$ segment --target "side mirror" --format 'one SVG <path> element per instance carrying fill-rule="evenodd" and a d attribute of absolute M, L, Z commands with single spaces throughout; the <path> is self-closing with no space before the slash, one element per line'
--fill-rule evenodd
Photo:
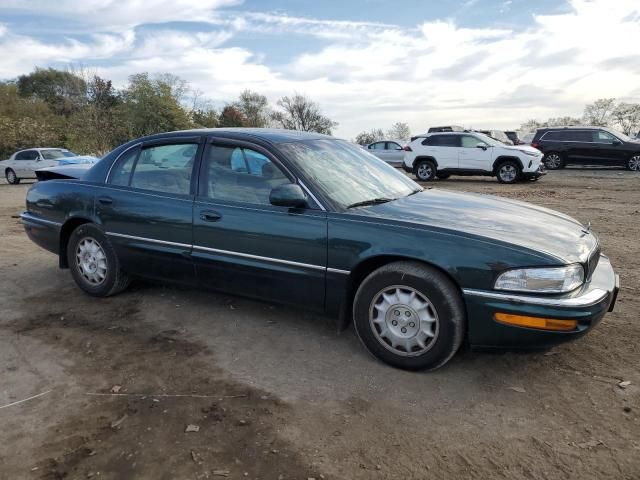
<path fill-rule="evenodd" d="M 304 208 L 308 206 L 306 197 L 300 186 L 296 184 L 286 184 L 275 187 L 271 190 L 269 198 L 271 204 L 275 206 L 280 206 L 292 208 Z"/>
<path fill-rule="evenodd" d="M 403 147 L 395 147 L 395 150 L 398 151 L 402 151 L 404 150 Z"/>
<path fill-rule="evenodd" d="M 476 146 L 476 147 L 481 149 L 485 151 L 487 150 L 488 146 L 484 144 L 480 144 Z"/>
<path fill-rule="evenodd" d="M 615 140 L 611 143 L 615 146 L 619 146 L 622 145 L 622 142 L 618 140 Z"/>

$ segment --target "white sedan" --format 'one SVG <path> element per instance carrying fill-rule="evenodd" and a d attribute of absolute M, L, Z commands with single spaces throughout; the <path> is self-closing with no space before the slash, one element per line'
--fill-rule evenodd
<path fill-rule="evenodd" d="M 15 153 L 7 160 L 0 162 L 0 167 L 4 173 L 6 179 L 9 184 L 17 184 L 23 179 L 35 179 L 36 175 L 35 171 L 42 168 L 55 167 L 63 165 L 91 163 L 95 163 L 98 159 L 92 156 L 81 156 L 69 150 L 60 148 L 33 148 L 19 151 Z"/>

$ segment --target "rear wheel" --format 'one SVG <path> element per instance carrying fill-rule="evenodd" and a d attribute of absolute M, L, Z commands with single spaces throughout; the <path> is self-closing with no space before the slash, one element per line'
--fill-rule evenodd
<path fill-rule="evenodd" d="M 436 174 L 436 169 L 435 165 L 432 161 L 428 160 L 421 160 L 416 164 L 415 169 L 415 174 L 418 180 L 423 181 L 430 181 L 434 179 Z"/>
<path fill-rule="evenodd" d="M 106 297 L 117 293 L 125 289 L 130 284 L 130 278 L 121 268 L 116 253 L 108 239 L 97 226 L 90 224 L 85 224 L 76 228 L 71 234 L 67 247 L 67 256 L 72 276 L 77 285 L 85 292 L 93 296 Z"/>
<path fill-rule="evenodd" d="M 627 169 L 636 172 L 640 172 L 640 154 L 632 156 L 628 161 L 627 164 Z"/>
<path fill-rule="evenodd" d="M 418 262 L 402 261 L 386 265 L 373 272 L 362 282 L 356 294 L 353 307 L 354 323 L 358 336 L 368 351 L 381 360 L 395 367 L 411 370 L 435 369 L 443 365 L 456 353 L 462 342 L 465 325 L 464 306 L 457 287 L 444 273 Z"/>
<path fill-rule="evenodd" d="M 14 170 L 10 168 L 7 168 L 5 172 L 5 176 L 8 183 L 13 185 L 21 183 L 20 182 L 20 178 L 18 178 Z"/>
<path fill-rule="evenodd" d="M 547 169 L 551 170 L 555 170 L 564 168 L 565 164 L 564 160 L 561 154 L 557 152 L 550 152 L 544 156 L 543 161 Z"/>
<path fill-rule="evenodd" d="M 511 184 L 516 183 L 520 180 L 521 174 L 521 168 L 516 162 L 508 160 L 501 163 L 497 168 L 496 174 L 497 178 L 500 183 Z"/>

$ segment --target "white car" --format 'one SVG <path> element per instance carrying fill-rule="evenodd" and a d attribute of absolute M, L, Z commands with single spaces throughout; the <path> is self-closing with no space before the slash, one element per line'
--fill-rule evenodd
<path fill-rule="evenodd" d="M 543 156 L 540 151 L 532 147 L 524 145 L 512 146 L 506 145 L 483 134 L 475 132 L 442 132 L 422 135 L 415 137 L 405 150 L 403 169 L 414 174 L 417 179 L 423 181 L 433 180 L 437 177 L 441 179 L 447 178 L 451 175 L 475 175 L 496 176 L 500 182 L 512 184 L 524 179 L 536 180 L 544 173 L 541 160 Z"/>
<path fill-rule="evenodd" d="M 9 184 L 17 184 L 23 179 L 35 179 L 37 169 L 75 164 L 92 164 L 98 161 L 97 157 L 89 156 L 81 156 L 66 149 L 58 148 L 33 148 L 19 151 L 15 153 L 7 160 L 0 162 L 0 167 L 4 173 L 6 179 Z"/>
<path fill-rule="evenodd" d="M 404 157 L 403 144 L 402 142 L 394 140 L 382 140 L 363 146 L 365 150 L 393 166 L 399 167 L 402 166 Z"/>

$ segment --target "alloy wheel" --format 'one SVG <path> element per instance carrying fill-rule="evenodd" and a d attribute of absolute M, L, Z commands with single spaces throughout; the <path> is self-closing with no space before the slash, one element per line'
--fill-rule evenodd
<path fill-rule="evenodd" d="M 545 157 L 544 162 L 547 168 L 552 170 L 554 169 L 558 169 L 560 168 L 562 163 L 562 159 L 560 155 L 555 153 L 552 153 Z"/>
<path fill-rule="evenodd" d="M 419 165 L 417 171 L 417 176 L 419 179 L 424 181 L 429 180 L 433 177 L 433 170 L 432 166 L 428 163 L 426 162 Z"/>
<path fill-rule="evenodd" d="M 94 238 L 88 237 L 84 237 L 78 244 L 76 251 L 76 263 L 78 270 L 84 279 L 90 284 L 94 286 L 99 285 L 104 281 L 107 275 L 107 261 L 105 253 L 101 245 Z"/>
<path fill-rule="evenodd" d="M 393 285 L 385 288 L 375 295 L 370 305 L 369 313 L 370 325 L 375 336 L 382 346 L 393 353 L 400 356 L 415 356 L 423 354 L 433 346 L 438 335 L 438 315 L 431 301 L 424 295 L 411 287 L 402 285 Z"/>
<path fill-rule="evenodd" d="M 629 159 L 628 163 L 628 167 L 630 171 L 640 172 L 640 155 L 636 155 Z"/>
<path fill-rule="evenodd" d="M 8 182 L 8 183 L 13 184 L 16 182 L 17 178 L 15 173 L 13 170 L 9 169 L 6 174 L 6 178 Z"/>
<path fill-rule="evenodd" d="M 513 165 L 509 164 L 505 164 L 500 167 L 499 172 L 500 178 L 506 183 L 511 183 L 516 179 L 517 175 L 517 170 Z"/>

